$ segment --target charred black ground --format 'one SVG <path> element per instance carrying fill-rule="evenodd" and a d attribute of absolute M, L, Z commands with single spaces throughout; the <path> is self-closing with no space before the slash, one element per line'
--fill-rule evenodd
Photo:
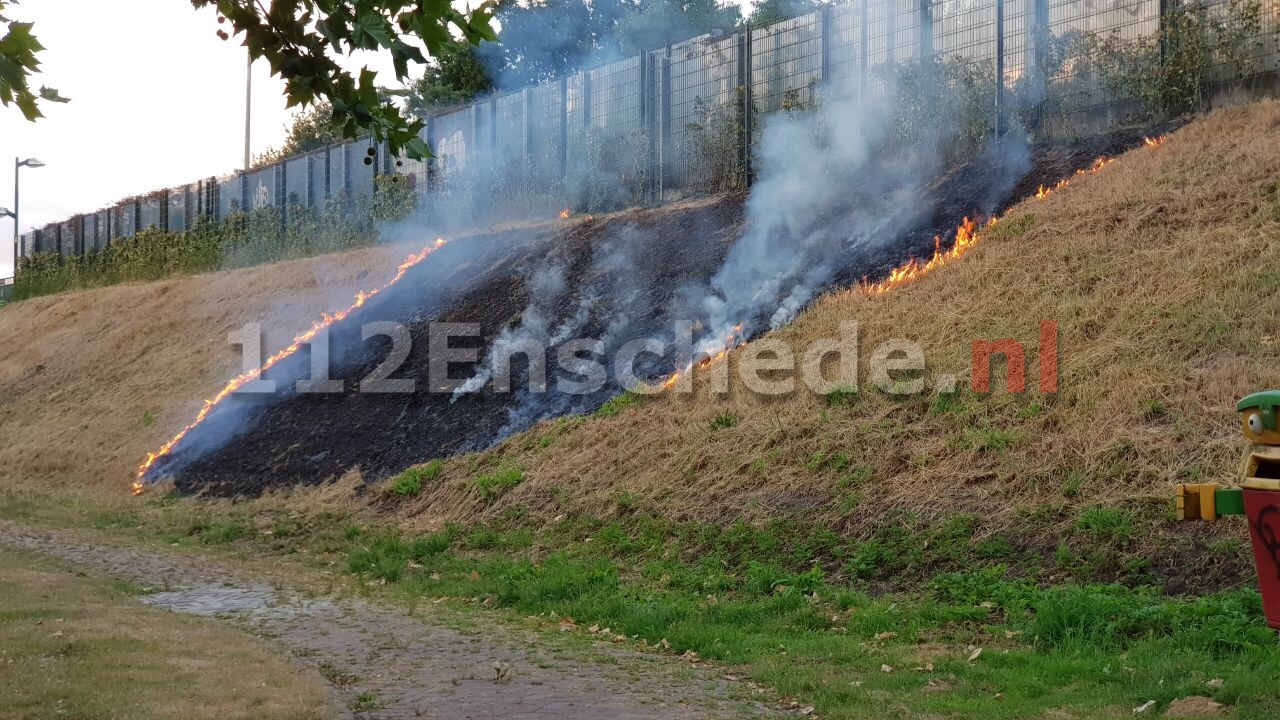
<path fill-rule="evenodd" d="M 151 479 L 172 475 L 181 491 L 223 495 L 256 494 L 274 486 L 321 483 L 358 467 L 367 481 L 383 478 L 416 463 L 485 447 L 543 418 L 590 411 L 621 390 L 611 376 L 605 390 L 591 395 L 559 396 L 553 392 L 533 398 L 519 388 L 505 395 L 487 391 L 454 399 L 451 393 L 428 392 L 429 326 L 433 323 L 478 323 L 480 358 L 503 329 L 518 323 L 531 301 L 531 277 L 544 267 L 562 267 L 569 289 L 549 303 L 548 314 L 561 321 L 589 304 L 590 314 L 576 329 L 575 337 L 597 337 L 625 316 L 625 331 L 612 346 L 629 339 L 663 334 L 688 302 L 683 290 L 714 275 L 743 228 L 745 193 L 694 203 L 616 213 L 598 220 L 584 219 L 454 239 L 413 270 L 396 286 L 331 330 L 331 377 L 345 381 L 345 391 L 332 394 L 292 393 L 293 381 L 307 375 L 310 359 L 306 349 L 268 374 L 288 390 L 275 395 L 230 398 L 167 459 L 156 466 Z M 998 173 L 980 158 L 956 165 L 929 184 L 919 201 L 930 209 L 928 220 L 888 241 L 848 253 L 828 287 L 838 287 L 881 276 L 910 257 L 926 257 L 933 251 L 935 234 L 948 244 L 961 217 L 996 212 L 1075 172 L 1101 155 L 1114 155 L 1141 144 L 1145 136 L 1165 129 L 1123 130 L 1069 142 L 1045 142 L 1032 147 L 1031 166 L 1002 197 L 991 197 Z M 388 336 L 361 341 L 361 325 L 380 320 L 394 321 L 408 328 L 414 341 L 408 358 L 391 377 L 415 379 L 418 390 L 410 395 L 357 393 L 358 381 L 368 376 L 393 350 Z M 841 213 L 852 213 L 878 189 L 850 187 L 848 200 L 818 220 L 838 229 Z M 624 271 L 598 260 L 622 247 L 629 261 Z M 651 361 L 647 374 L 658 378 L 675 368 L 670 358 Z M 452 378 L 470 378 L 475 367 L 455 363 L 449 372 Z M 468 342 L 455 338 L 450 345 L 468 347 Z"/>

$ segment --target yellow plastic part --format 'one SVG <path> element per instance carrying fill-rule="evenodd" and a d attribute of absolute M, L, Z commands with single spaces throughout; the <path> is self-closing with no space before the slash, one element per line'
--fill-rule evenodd
<path fill-rule="evenodd" d="M 1215 494 L 1219 486 L 1216 482 L 1176 485 L 1176 503 L 1177 519 L 1181 521 L 1188 520 L 1203 520 L 1211 522 L 1217 520 Z"/>
<path fill-rule="evenodd" d="M 1262 490 L 1280 490 L 1280 447 L 1261 445 L 1254 445 L 1245 456 L 1241 473 L 1243 478 L 1240 484 L 1243 487 Z"/>

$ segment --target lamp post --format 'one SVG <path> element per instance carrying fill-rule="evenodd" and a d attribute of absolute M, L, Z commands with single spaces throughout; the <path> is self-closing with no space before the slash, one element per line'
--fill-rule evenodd
<path fill-rule="evenodd" d="M 15 156 L 14 208 L 9 214 L 13 219 L 14 224 L 13 249 L 13 264 L 15 277 L 18 262 L 19 228 L 19 172 L 22 167 L 37 168 L 43 167 L 44 163 L 32 157 L 22 161 Z"/>

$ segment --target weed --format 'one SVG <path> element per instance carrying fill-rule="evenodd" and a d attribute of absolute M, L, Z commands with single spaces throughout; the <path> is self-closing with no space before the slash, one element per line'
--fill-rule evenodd
<path fill-rule="evenodd" d="M 596 410 L 595 416 L 609 418 L 617 415 L 626 409 L 638 407 L 642 404 L 643 396 L 632 391 L 628 391 L 607 401 Z"/>
<path fill-rule="evenodd" d="M 226 544 L 246 537 L 250 534 L 248 524 L 243 519 L 233 519 L 223 522 L 211 522 L 207 520 L 198 520 L 192 523 L 188 530 L 187 534 L 205 545 Z"/>
<path fill-rule="evenodd" d="M 356 695 L 349 704 L 351 712 L 360 713 L 370 712 L 384 707 L 384 703 L 375 691 L 365 691 Z"/>
<path fill-rule="evenodd" d="M 991 239 L 1022 236 L 1035 224 L 1036 216 L 1032 213 L 1022 213 L 1010 218 L 1005 218 L 985 232 Z"/>
<path fill-rule="evenodd" d="M 738 424 L 740 418 L 736 414 L 728 413 L 718 413 L 712 420 L 709 425 L 709 430 L 714 431 L 731 428 Z"/>
<path fill-rule="evenodd" d="M 1161 400 L 1156 398 L 1152 398 L 1147 400 L 1144 405 L 1142 415 L 1145 422 L 1152 422 L 1164 418 L 1167 414 L 1167 409 Z"/>
<path fill-rule="evenodd" d="M 450 547 L 456 532 L 452 527 L 441 532 L 417 538 L 408 542 L 397 533 L 386 532 L 375 535 L 362 545 L 350 551 L 348 562 L 349 570 L 354 573 L 366 573 L 376 578 L 394 582 L 401 579 L 410 561 L 422 563 L 445 552 Z"/>
<path fill-rule="evenodd" d="M 1016 442 L 1017 438 L 1012 432 L 994 428 L 984 429 L 966 429 L 961 435 L 953 437 L 949 443 L 953 449 L 972 449 L 984 452 L 1004 452 Z"/>
<path fill-rule="evenodd" d="M 156 419 L 156 415 L 149 410 L 145 410 L 143 416 L 142 421 L 143 427 L 149 427 L 154 424 Z"/>
<path fill-rule="evenodd" d="M 409 468 L 395 478 L 390 489 L 394 494 L 402 496 L 415 495 L 420 492 L 425 481 L 436 478 L 441 472 L 443 468 L 443 462 L 439 460 L 433 460 L 425 465 Z"/>
<path fill-rule="evenodd" d="M 473 480 L 472 485 L 483 498 L 490 501 L 497 499 L 516 486 L 523 480 L 523 470 L 518 466 L 503 466 L 493 472 L 478 476 Z"/>
<path fill-rule="evenodd" d="M 829 406 L 851 406 L 856 402 L 858 395 L 858 389 L 856 385 L 841 384 L 826 393 L 826 401 Z"/>
<path fill-rule="evenodd" d="M 636 499 L 630 492 L 624 489 L 618 489 L 613 494 L 613 500 L 619 513 L 626 513 L 635 509 L 636 503 Z"/>
<path fill-rule="evenodd" d="M 817 451 L 810 456 L 804 463 L 805 468 L 810 472 L 814 472 L 821 468 L 827 458 L 825 451 Z"/>
<path fill-rule="evenodd" d="M 1062 488 L 1062 495 L 1066 498 L 1073 498 L 1077 496 L 1084 482 L 1085 478 L 1084 473 L 1077 471 L 1072 471 L 1069 474 Z"/>
<path fill-rule="evenodd" d="M 852 468 L 837 481 L 837 487 L 841 489 L 846 489 L 863 485 L 870 481 L 874 475 L 874 471 L 870 466 L 864 465 L 859 465 Z"/>
<path fill-rule="evenodd" d="M 1125 509 L 1114 507 L 1099 506 L 1083 510 L 1076 522 L 1076 527 L 1088 533 L 1093 539 L 1104 541 L 1121 546 L 1126 545 L 1132 540 L 1134 533 L 1131 513 Z"/>

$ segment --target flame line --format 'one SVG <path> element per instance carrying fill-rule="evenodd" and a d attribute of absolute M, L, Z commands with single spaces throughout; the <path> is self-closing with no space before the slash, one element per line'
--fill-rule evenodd
<path fill-rule="evenodd" d="M 212 410 L 235 391 L 249 382 L 260 378 L 264 372 L 292 355 L 321 331 L 344 319 L 371 299 L 401 280 L 411 268 L 423 261 L 433 252 L 446 244 L 445 239 L 439 238 L 418 252 L 411 254 L 398 266 L 396 274 L 381 286 L 368 291 L 359 291 L 350 306 L 334 313 L 322 313 L 320 320 L 313 321 L 310 329 L 296 336 L 289 345 L 267 358 L 260 366 L 232 379 L 212 398 L 205 400 L 195 419 L 154 452 L 148 453 L 146 458 L 139 466 L 132 486 L 134 494 L 140 494 L 146 487 L 144 477 L 158 459 L 170 454 L 189 432 L 205 420 Z"/>
<path fill-rule="evenodd" d="M 960 258 L 980 242 L 982 238 L 977 217 L 973 219 L 966 216 L 957 227 L 955 240 L 949 250 L 941 251 L 941 236 L 935 236 L 935 251 L 928 262 L 913 258 L 891 270 L 886 279 L 873 283 L 864 278 L 859 285 L 850 288 L 848 292 L 860 292 L 867 296 L 879 295 L 924 276 L 940 267 Z M 747 339 L 739 337 L 744 326 L 740 323 L 734 327 L 735 333 L 728 336 L 725 346 L 719 352 L 689 364 L 684 368 L 673 373 L 661 382 L 660 388 L 664 390 L 674 386 L 682 376 L 696 368 L 705 367 L 720 360 L 736 348 L 746 344 Z M 1075 178 L 1096 173 L 1115 161 L 1115 157 L 1101 156 L 1093 161 L 1089 167 L 1077 169 L 1073 176 L 1062 179 L 1052 186 L 1040 185 L 1034 195 L 1034 200 L 1040 200 L 1052 193 L 1069 185 Z M 1160 147 L 1167 139 L 1167 134 L 1156 137 L 1143 137 L 1143 146 L 1152 149 Z M 983 228 L 995 226 L 1001 218 L 993 217 L 988 219 Z M 1011 207 L 1002 217 L 1006 217 L 1013 211 Z"/>

